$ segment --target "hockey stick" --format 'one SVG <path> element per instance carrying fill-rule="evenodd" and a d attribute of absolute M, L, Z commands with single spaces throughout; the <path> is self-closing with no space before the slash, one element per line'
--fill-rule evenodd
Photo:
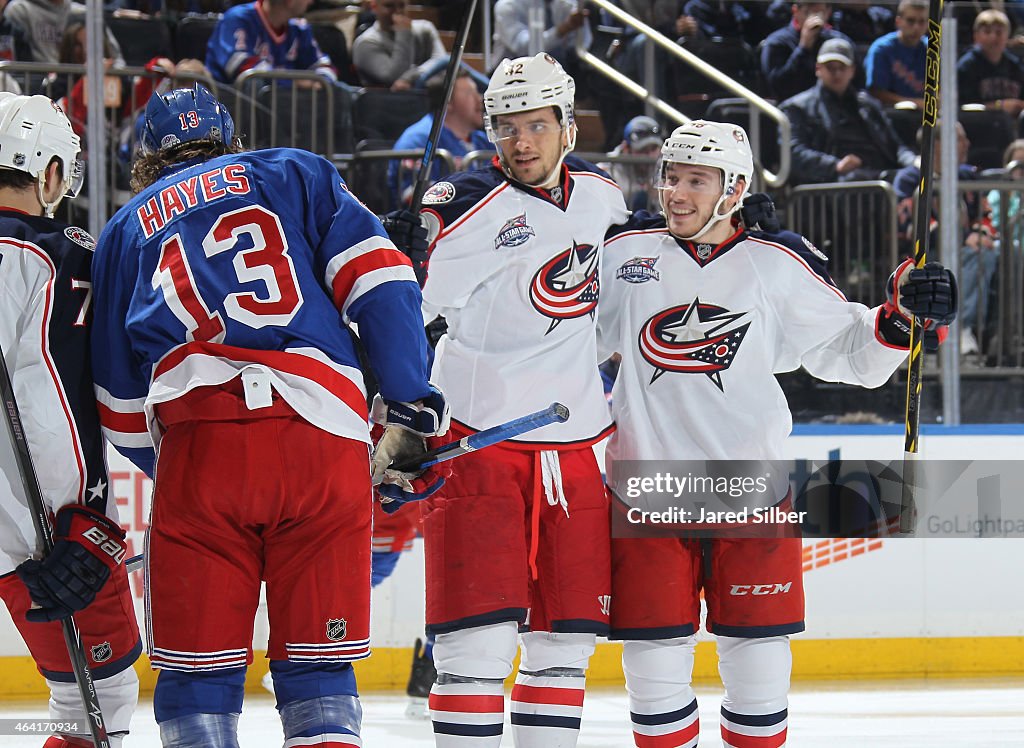
<path fill-rule="evenodd" d="M 49 554 L 53 549 L 52 530 L 32 461 L 28 443 L 18 408 L 12 383 L 2 351 L 0 351 L 0 395 L 6 416 L 5 420 L 12 442 L 22 485 L 26 495 L 35 528 L 44 556 Z M 80 635 L 72 616 L 61 621 L 66 646 L 89 724 L 93 745 L 97 748 L 110 748 L 109 741 L 94 682 L 88 666 Z"/>
<path fill-rule="evenodd" d="M 922 127 L 919 195 L 914 217 L 915 225 L 914 266 L 919 269 L 925 265 L 930 236 L 930 220 L 932 208 L 935 126 L 938 107 L 943 0 L 930 0 Z M 917 513 L 915 496 L 916 468 L 920 422 L 923 352 L 923 328 L 917 317 L 912 317 L 905 417 L 905 444 L 901 506 L 899 516 L 899 532 L 903 535 L 911 535 L 916 527 Z M 952 123 L 947 123 L 947 129 L 952 130 Z"/>
<path fill-rule="evenodd" d="M 569 417 L 569 410 L 566 406 L 556 402 L 545 409 L 498 425 L 458 440 L 447 443 L 427 452 L 414 463 L 401 463 L 391 469 L 403 472 L 415 472 L 431 466 L 493 445 L 547 425 L 567 421 Z M 144 556 L 140 554 L 128 559 L 125 564 L 129 573 L 140 569 L 144 562 Z"/>
<path fill-rule="evenodd" d="M 565 422 L 569 417 L 569 411 L 566 406 L 556 402 L 545 409 L 498 425 L 430 450 L 415 462 L 400 463 L 389 469 L 401 472 L 416 472 L 431 466 L 498 443 L 528 432 L 554 423 Z"/>
<path fill-rule="evenodd" d="M 469 30 L 476 7 L 476 0 L 471 0 L 455 40 L 450 56 L 444 79 L 444 94 L 439 110 L 435 112 L 429 136 L 416 178 L 409 209 L 412 213 L 419 213 L 423 197 L 430 179 L 433 161 L 449 103 L 457 76 Z"/>

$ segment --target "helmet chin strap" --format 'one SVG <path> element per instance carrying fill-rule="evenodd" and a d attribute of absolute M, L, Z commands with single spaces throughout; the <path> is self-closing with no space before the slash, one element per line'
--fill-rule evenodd
<path fill-rule="evenodd" d="M 725 214 L 721 214 L 720 210 L 729 196 L 724 191 L 715 206 L 711 216 L 699 230 L 688 236 L 681 236 L 677 238 L 689 241 L 696 239 L 705 233 L 721 221 L 731 218 L 736 209 Z M 668 222 L 668 214 L 669 212 L 664 204 L 662 204 L 662 213 L 666 218 L 666 222 Z"/>
<path fill-rule="evenodd" d="M 39 201 L 43 208 L 45 216 L 52 219 L 56 210 L 63 198 L 65 190 L 61 191 L 53 202 L 48 202 L 45 197 L 46 183 L 46 170 L 40 172 L 37 178 L 37 193 Z"/>

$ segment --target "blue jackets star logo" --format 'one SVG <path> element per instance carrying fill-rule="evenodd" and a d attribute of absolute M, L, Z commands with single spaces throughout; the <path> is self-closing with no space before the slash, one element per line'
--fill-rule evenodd
<path fill-rule="evenodd" d="M 532 305 L 543 315 L 552 320 L 546 334 L 552 331 L 561 321 L 594 314 L 599 297 L 598 252 L 595 246 L 588 244 L 580 244 L 574 241 L 572 247 L 561 252 L 546 262 L 534 275 L 530 285 L 529 294 Z"/>
<path fill-rule="evenodd" d="M 644 323 L 637 338 L 641 356 L 656 369 L 651 379 L 652 384 L 666 372 L 681 373 L 698 373 L 706 375 L 720 390 L 724 391 L 720 374 L 731 366 L 738 349 L 751 323 L 735 324 L 745 313 L 734 313 L 712 304 L 703 304 L 697 298 L 690 304 L 671 307 L 655 314 Z"/>

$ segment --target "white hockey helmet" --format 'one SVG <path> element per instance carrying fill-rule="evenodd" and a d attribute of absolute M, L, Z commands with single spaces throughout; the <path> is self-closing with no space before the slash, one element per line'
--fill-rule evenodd
<path fill-rule="evenodd" d="M 84 175 L 83 162 L 79 159 L 81 150 L 80 140 L 63 111 L 55 102 L 42 95 L 28 96 L 7 94 L 0 96 L 0 167 L 25 172 L 37 178 L 40 201 L 50 217 L 62 197 L 76 197 L 81 188 Z M 43 195 L 46 169 L 53 158 L 60 159 L 65 192 L 53 202 L 48 204 Z"/>
<path fill-rule="evenodd" d="M 484 95 L 485 129 L 490 142 L 497 143 L 496 116 L 553 107 L 557 109 L 559 121 L 566 134 L 562 157 L 574 149 L 576 138 L 574 110 L 575 84 L 573 79 L 552 56 L 546 53 L 539 53 L 531 57 L 505 58 L 494 71 Z M 561 159 L 557 163 L 556 171 L 561 165 Z"/>
<path fill-rule="evenodd" d="M 698 165 L 716 168 L 723 174 L 722 193 L 709 220 L 696 234 L 681 238 L 692 239 L 702 234 L 717 222 L 728 218 L 740 208 L 749 189 L 754 171 L 753 157 L 747 133 L 738 125 L 700 120 L 694 120 L 676 128 L 663 144 L 656 172 L 657 186 L 662 197 L 662 209 L 665 210 L 664 201 L 666 186 L 663 182 L 667 164 L 674 163 Z M 729 214 L 721 214 L 720 210 L 728 197 L 735 193 L 737 182 L 742 178 L 747 186 L 734 208 Z"/>

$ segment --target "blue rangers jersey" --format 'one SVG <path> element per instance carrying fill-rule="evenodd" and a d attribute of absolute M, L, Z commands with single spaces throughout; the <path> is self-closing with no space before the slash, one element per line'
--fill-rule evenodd
<path fill-rule="evenodd" d="M 96 389 L 104 435 L 125 455 L 151 476 L 160 430 L 153 413 L 155 404 L 175 399 L 194 388 L 227 382 L 251 366 L 269 374 L 272 387 L 305 420 L 335 435 L 369 442 L 365 394 L 357 355 L 346 324 L 357 323 L 384 398 L 412 402 L 428 394 L 426 344 L 421 321 L 419 288 L 408 258 L 391 244 L 377 218 L 350 193 L 333 166 L 321 157 L 295 149 L 270 149 L 221 157 L 172 168 L 120 210 L 102 231 L 94 263 L 95 327 L 93 338 Z"/>
<path fill-rule="evenodd" d="M 546 444 L 584 446 L 602 438 L 612 427 L 597 366 L 595 327 L 600 288 L 598 272 L 605 233 L 611 225 L 625 221 L 627 213 L 621 190 L 603 171 L 571 155 L 564 162 L 560 182 L 549 190 L 537 189 L 509 180 L 495 163 L 488 169 L 456 174 L 434 185 L 425 195 L 422 210 L 432 242 L 423 293 L 425 317 L 445 316 L 449 330 L 437 345 L 432 376 L 448 397 L 453 419 L 472 430 L 481 430 L 546 407 L 556 400 L 570 407 L 570 421 L 541 428 L 515 441 L 527 449 L 544 449 Z"/>
<path fill-rule="evenodd" d="M 0 208 L 0 343 L 11 378 L 45 505 L 52 512 L 70 503 L 85 504 L 117 520 L 116 507 L 109 488 L 91 375 L 89 344 L 92 293 L 90 275 L 93 240 L 84 230 L 11 209 Z M 0 496 L 0 575 L 7 574 L 36 551 L 38 542 L 16 469 L 4 460 Z"/>
<path fill-rule="evenodd" d="M 208 42 L 206 65 L 216 81 L 230 84 L 242 73 L 250 69 L 269 70 L 273 69 L 312 70 L 335 81 L 337 76 L 329 57 L 322 52 L 313 35 L 310 25 L 303 19 L 291 19 L 283 29 L 272 29 L 262 9 L 259 1 L 253 3 L 231 7 L 224 14 Z"/>
<path fill-rule="evenodd" d="M 774 234 L 738 230 L 720 246 L 676 239 L 669 233 L 663 217 L 640 213 L 609 232 L 602 261 L 598 332 L 601 356 L 619 352 L 623 359 L 612 393 L 612 409 L 617 428 L 606 449 L 610 466 L 620 460 L 782 460 L 782 445 L 793 423 L 788 403 L 775 375 L 802 367 L 819 379 L 876 387 L 884 383 L 907 356 L 906 341 L 888 340 L 880 322 L 883 310 L 848 301 L 826 272 L 827 258 L 802 236 L 787 231 Z M 788 477 L 778 475 L 774 495 L 784 496 Z M 609 485 L 616 487 L 615 469 L 609 468 Z"/>

